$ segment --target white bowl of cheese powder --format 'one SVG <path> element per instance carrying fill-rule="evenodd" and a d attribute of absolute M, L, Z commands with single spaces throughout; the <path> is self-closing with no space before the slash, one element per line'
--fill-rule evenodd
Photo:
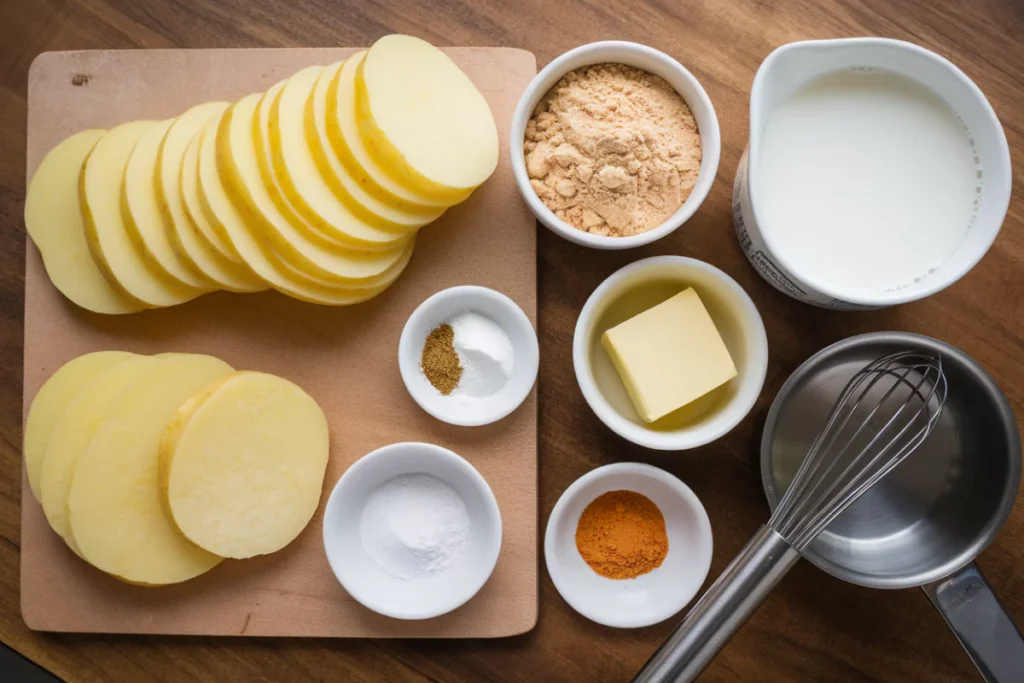
<path fill-rule="evenodd" d="M 359 603 L 379 614 L 405 620 L 429 619 L 449 612 L 469 601 L 486 583 L 496 564 L 501 547 L 502 525 L 497 500 L 485 479 L 470 463 L 450 450 L 429 443 L 409 442 L 392 444 L 371 452 L 353 464 L 338 481 L 327 502 L 323 525 L 324 546 L 329 564 L 344 589 Z"/>
<path fill-rule="evenodd" d="M 647 46 L 625 41 L 602 41 L 581 46 L 563 54 L 551 62 L 531 81 L 520 100 L 513 116 L 510 138 L 510 154 L 515 181 L 524 200 L 541 223 L 569 241 L 588 247 L 607 250 L 634 248 L 651 243 L 672 233 L 693 216 L 708 194 L 716 176 L 720 155 L 720 131 L 716 112 L 706 91 L 692 73 L 667 54 Z M 532 183 L 524 147 L 529 123 L 540 103 L 566 75 L 579 69 L 597 65 L 622 65 L 644 71 L 664 79 L 684 101 L 692 113 L 700 140 L 700 163 L 696 181 L 680 207 L 656 225 L 636 234 L 631 230 L 618 234 L 602 234 L 616 221 L 611 217 L 618 202 L 610 201 L 594 206 L 609 222 L 607 226 L 596 226 L 593 230 L 576 227 L 558 216 L 538 195 Z M 626 137 L 631 133 L 647 138 L 651 135 L 646 123 L 640 122 L 631 128 L 627 126 L 617 132 Z M 620 169 L 602 168 L 594 171 L 593 182 L 597 182 L 600 172 Z M 581 176 L 578 181 L 589 186 L 593 183 Z M 566 159 L 560 159 L 556 150 L 555 159 L 560 166 Z M 639 203 L 645 206 L 649 197 Z"/>

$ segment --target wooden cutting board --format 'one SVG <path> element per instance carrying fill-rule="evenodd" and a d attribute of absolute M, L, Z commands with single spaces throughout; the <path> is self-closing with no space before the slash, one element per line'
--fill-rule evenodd
<path fill-rule="evenodd" d="M 281 552 L 249 561 L 227 561 L 202 577 L 179 585 L 154 589 L 128 585 L 103 574 L 76 558 L 50 529 L 24 478 L 22 495 L 21 604 L 29 628 L 49 631 L 229 635 L 355 637 L 503 637 L 531 630 L 538 614 L 537 501 L 537 389 L 518 411 L 496 424 L 481 428 L 454 428 L 428 417 L 405 392 L 397 364 L 397 345 L 404 322 L 419 303 L 442 288 L 462 284 L 484 285 L 506 293 L 537 323 L 536 223 L 516 192 L 508 158 L 508 134 L 515 104 L 537 68 L 532 53 L 506 48 L 453 48 L 446 51 L 486 96 L 497 122 L 502 153 L 497 171 L 471 198 L 422 231 L 411 265 L 394 287 L 369 303 L 342 309 L 313 306 L 273 293 L 243 295 L 220 292 L 174 308 L 119 317 L 89 314 L 66 301 L 49 282 L 37 250 L 29 240 L 26 266 L 24 396 L 26 410 L 40 385 L 64 362 L 86 352 L 112 348 L 143 353 L 192 352 L 216 355 L 238 368 L 273 372 L 299 384 L 317 399 L 331 422 L 331 456 L 319 511 L 299 538 Z M 338 478 L 357 458 L 383 445 L 409 440 L 437 443 L 463 455 L 483 474 L 497 497 L 505 527 L 501 553 L 492 577 L 474 599 L 453 613 L 422 622 L 405 622 L 376 615 L 349 598 L 330 571 L 321 542 L 323 504 Z M 335 62 L 356 49 L 289 49 L 46 52 L 33 63 L 29 76 L 27 169 L 29 178 L 47 151 L 65 137 L 84 128 L 109 127 L 128 120 L 169 118 L 202 101 L 234 99 L 266 88 L 304 66 Z"/>

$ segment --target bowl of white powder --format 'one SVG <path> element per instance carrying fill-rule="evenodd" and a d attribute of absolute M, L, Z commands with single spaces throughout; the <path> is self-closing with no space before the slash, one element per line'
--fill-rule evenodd
<path fill-rule="evenodd" d="M 352 465 L 337 482 L 326 505 L 323 527 L 324 546 L 329 564 L 344 589 L 363 606 L 388 617 L 410 620 L 429 619 L 449 612 L 468 602 L 487 581 L 495 567 L 501 546 L 502 526 L 497 500 L 487 482 L 471 464 L 450 450 L 429 443 L 409 442 L 389 445 L 368 454 Z"/>

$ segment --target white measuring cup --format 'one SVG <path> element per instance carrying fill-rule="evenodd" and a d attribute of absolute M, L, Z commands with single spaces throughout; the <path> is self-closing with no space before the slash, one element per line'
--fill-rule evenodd
<path fill-rule="evenodd" d="M 795 42 L 776 49 L 763 62 L 756 74 L 750 95 L 750 142 L 739 164 L 733 194 L 733 224 L 741 246 L 751 264 L 768 283 L 789 296 L 816 306 L 835 309 L 877 308 L 916 300 L 930 295 L 957 281 L 985 255 L 998 233 L 1008 209 L 1011 187 L 1009 148 L 1001 124 L 981 90 L 954 64 L 933 52 L 907 42 L 881 38 L 856 38 Z M 924 277 L 898 287 L 877 291 L 844 289 L 801 272 L 777 247 L 778 241 L 757 210 L 764 200 L 759 199 L 760 140 L 774 108 L 810 81 L 830 72 L 856 68 L 880 69 L 908 77 L 931 89 L 959 115 L 971 135 L 984 177 L 984 197 L 973 222 L 957 250 L 944 263 Z"/>

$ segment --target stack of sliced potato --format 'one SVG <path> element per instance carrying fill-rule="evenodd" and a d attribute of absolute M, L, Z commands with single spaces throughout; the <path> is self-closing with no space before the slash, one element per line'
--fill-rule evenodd
<path fill-rule="evenodd" d="M 224 558 L 245 558 L 277 551 L 292 541 L 307 526 L 319 502 L 328 456 L 328 427 L 322 411 L 312 398 L 291 382 L 259 372 L 236 372 L 225 362 L 204 355 L 166 354 L 151 357 L 110 351 L 84 355 L 65 364 L 45 383 L 34 398 L 26 422 L 24 450 L 29 483 L 50 524 L 74 552 L 95 567 L 133 584 L 164 585 L 188 580 L 213 568 Z"/>
<path fill-rule="evenodd" d="M 55 286 L 74 303 L 95 312 L 113 314 L 174 305 L 215 290 L 250 292 L 273 288 L 298 299 L 325 305 L 351 305 L 380 294 L 400 276 L 412 256 L 417 231 L 466 198 L 495 171 L 498 155 L 497 129 L 485 99 L 466 76 L 445 54 L 418 38 L 393 34 L 344 62 L 306 68 L 265 91 L 234 102 L 210 102 L 193 107 L 173 120 L 128 122 L 107 131 L 87 130 L 68 138 L 49 153 L 33 176 L 26 200 L 25 223 Z"/>

